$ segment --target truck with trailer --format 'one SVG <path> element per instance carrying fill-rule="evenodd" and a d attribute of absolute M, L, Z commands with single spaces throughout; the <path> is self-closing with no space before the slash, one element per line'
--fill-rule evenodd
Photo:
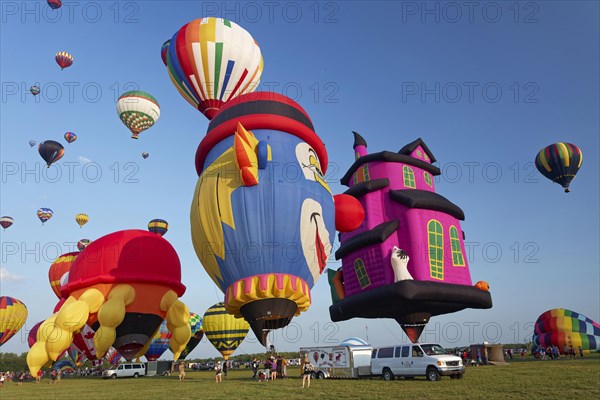
<path fill-rule="evenodd" d="M 371 376 L 371 358 L 373 347 L 368 344 L 361 339 L 355 338 L 349 338 L 338 345 L 330 346 L 322 346 L 306 347 L 300 348 L 300 360 L 303 360 L 306 356 L 314 367 L 312 377 L 319 379 L 330 378 L 355 378 Z"/>

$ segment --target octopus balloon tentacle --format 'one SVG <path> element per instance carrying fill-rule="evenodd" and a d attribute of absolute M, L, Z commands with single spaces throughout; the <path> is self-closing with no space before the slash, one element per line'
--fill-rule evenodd
<path fill-rule="evenodd" d="M 166 316 L 167 322 L 167 328 L 172 334 L 170 342 L 170 348 L 174 355 L 174 359 L 177 359 L 187 344 L 191 336 L 190 317 L 189 309 L 178 299 L 177 294 L 173 291 L 168 291 L 163 297 L 161 301 L 161 309 L 167 312 Z"/>
<path fill-rule="evenodd" d="M 116 338 L 116 327 L 122 323 L 126 313 L 126 306 L 132 304 L 135 299 L 135 290 L 131 285 L 122 284 L 114 287 L 108 295 L 108 301 L 101 306 L 98 312 L 98 321 L 101 327 L 98 329 L 94 338 L 97 354 L 102 357 L 114 342 Z"/>

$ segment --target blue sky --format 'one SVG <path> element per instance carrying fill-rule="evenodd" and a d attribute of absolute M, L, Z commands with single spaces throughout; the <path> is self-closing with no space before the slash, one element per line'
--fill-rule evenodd
<path fill-rule="evenodd" d="M 171 224 L 166 237 L 176 249 L 182 262 L 183 283 L 188 287 L 183 299 L 191 311 L 201 313 L 223 298 L 196 258 L 190 238 L 189 207 L 197 178 L 194 166 L 194 151 L 206 132 L 208 121 L 176 92 L 160 59 L 160 45 L 186 23 L 202 16 L 228 17 L 249 31 L 259 43 L 265 63 L 261 87 L 290 96 L 304 107 L 329 150 L 330 166 L 327 178 L 335 194 L 345 190 L 338 181 L 353 161 L 351 130 L 363 134 L 371 151 L 396 150 L 420 136 L 436 156 L 443 175 L 437 180 L 437 192 L 459 205 L 467 215 L 464 224 L 472 279 L 489 281 L 495 306 L 490 310 L 470 310 L 432 319 L 422 338 L 451 346 L 486 340 L 494 342 L 522 342 L 531 338 L 532 323 L 543 311 L 562 306 L 600 321 L 599 222 L 599 7 L 597 2 L 482 2 L 470 9 L 461 2 L 283 2 L 271 7 L 269 2 L 205 2 L 183 1 L 66 2 L 61 12 L 51 12 L 43 2 L 1 2 L 1 144 L 2 184 L 0 214 L 13 216 L 16 223 L 2 234 L 2 295 L 14 296 L 27 304 L 30 315 L 23 332 L 50 315 L 56 299 L 48 284 L 47 271 L 54 258 L 84 237 L 92 240 L 112 231 L 144 227 L 151 218 L 164 218 Z M 313 288 L 313 306 L 286 331 L 275 333 L 274 342 L 281 350 L 294 351 L 300 346 L 337 342 L 351 336 L 367 337 L 376 346 L 407 340 L 394 320 L 353 320 L 333 325 L 329 319 L 329 286 L 323 277 Z M 543 146 L 559 141 L 575 143 L 583 150 L 584 162 L 569 194 L 537 173 L 532 161 Z M 162 114 L 156 125 L 134 141 L 117 116 L 114 105 L 119 94 L 136 87 L 158 98 Z M 28 146 L 28 140 L 60 140 L 67 151 L 57 167 L 47 171 L 35 148 Z M 74 66 L 63 71 L 53 62 L 56 51 L 69 51 L 75 58 Z M 27 351 L 25 332 L 3 346 L 2 351 Z M 190 357 L 212 357 L 218 354 L 205 339 Z M 54 218 L 42 227 L 35 213 L 40 206 L 54 209 Z M 251 333 L 238 352 L 262 351 Z M 91 221 L 80 230 L 73 217 L 80 212 L 88 213 Z M 76 132 L 78 140 L 68 146 L 61 137 L 68 131 Z M 26 90 L 32 85 L 39 84 L 43 92 L 34 99 Z M 140 156 L 145 150 L 151 154 L 146 161 Z"/>

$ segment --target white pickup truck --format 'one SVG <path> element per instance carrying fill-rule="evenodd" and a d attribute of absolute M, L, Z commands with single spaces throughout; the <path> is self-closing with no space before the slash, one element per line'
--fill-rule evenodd
<path fill-rule="evenodd" d="M 431 381 L 436 381 L 442 376 L 450 376 L 451 379 L 458 379 L 462 378 L 465 369 L 461 358 L 456 356 L 447 354 L 444 348 L 438 344 L 426 343 L 414 343 L 402 345 L 377 348 L 373 350 L 371 362 L 371 370 L 372 374 L 381 376 L 384 380 L 392 380 L 396 377 L 412 378 L 416 376 L 424 376 Z"/>

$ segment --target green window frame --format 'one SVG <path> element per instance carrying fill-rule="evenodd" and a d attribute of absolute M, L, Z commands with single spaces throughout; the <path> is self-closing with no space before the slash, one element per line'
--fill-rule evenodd
<path fill-rule="evenodd" d="M 452 253 L 453 266 L 465 266 L 464 258 L 460 244 L 460 241 L 458 231 L 455 226 L 450 226 L 450 234 Z"/>
<path fill-rule="evenodd" d="M 403 180 L 404 186 L 410 188 L 414 188 L 416 187 L 415 182 L 414 171 L 408 166 L 403 166 Z"/>
<path fill-rule="evenodd" d="M 371 284 L 369 277 L 367 273 L 365 265 L 362 259 L 358 258 L 354 261 L 354 268 L 360 285 L 363 289 Z"/>
<path fill-rule="evenodd" d="M 428 242 L 429 258 L 430 274 L 431 278 L 439 280 L 444 280 L 444 248 L 443 231 L 441 223 L 434 219 L 433 219 L 428 222 L 427 228 L 428 234 Z"/>
<path fill-rule="evenodd" d="M 424 180 L 426 184 L 430 187 L 432 187 L 432 178 L 431 174 L 425 171 L 424 174 Z"/>

